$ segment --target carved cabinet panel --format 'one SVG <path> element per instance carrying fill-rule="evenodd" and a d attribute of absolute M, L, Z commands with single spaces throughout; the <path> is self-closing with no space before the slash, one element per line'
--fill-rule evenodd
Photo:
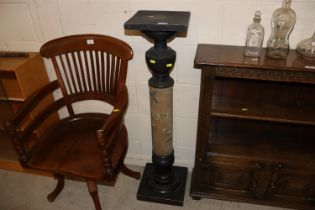
<path fill-rule="evenodd" d="M 198 181 L 198 185 L 206 189 L 210 192 L 223 195 L 227 195 L 227 194 L 235 196 L 244 197 L 244 196 L 249 198 L 258 196 L 267 190 L 268 183 L 263 180 L 271 176 L 271 172 L 265 170 L 265 164 L 261 162 L 257 161 L 247 160 L 241 159 L 233 160 L 233 158 L 226 157 L 215 154 L 209 154 L 207 163 L 202 163 L 200 171 L 202 171 L 197 179 Z"/>
<path fill-rule="evenodd" d="M 274 171 L 271 177 L 270 184 L 268 188 L 267 196 L 269 200 L 276 201 L 291 203 L 293 206 L 296 202 L 302 205 L 306 204 L 315 206 L 315 172 L 309 172 L 298 170 L 294 170 L 289 168 L 283 167 L 285 168 L 279 169 Z"/>

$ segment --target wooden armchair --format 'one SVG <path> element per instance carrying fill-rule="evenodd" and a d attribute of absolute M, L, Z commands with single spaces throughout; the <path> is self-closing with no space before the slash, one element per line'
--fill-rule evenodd
<path fill-rule="evenodd" d="M 123 164 L 128 145 L 126 128 L 123 122 L 128 103 L 128 97 L 127 88 L 125 84 L 128 61 L 132 58 L 133 52 L 129 45 L 120 40 L 105 35 L 73 35 L 49 41 L 41 47 L 40 52 L 42 56 L 51 60 L 56 74 L 57 79 L 37 91 L 30 96 L 12 121 L 6 123 L 6 128 L 10 134 L 22 166 L 26 168 L 52 172 L 58 181 L 55 190 L 47 196 L 49 201 L 53 202 L 63 188 L 65 176 L 84 178 L 96 209 L 101 209 L 97 191 L 97 181 L 104 181 L 113 183 L 120 171 L 129 176 L 139 179 L 140 173 L 132 171 Z M 110 114 L 87 112 L 77 113 L 72 104 L 85 100 L 96 100 L 106 102 L 114 107 Z M 39 113 L 28 125 L 21 129 L 21 124 L 27 116 L 45 97 L 59 89 L 63 95 Z M 63 108 L 68 111 L 68 116 L 54 123 L 50 127 L 45 129 L 33 144 L 26 144 L 36 129 L 53 114 L 61 110 Z"/>

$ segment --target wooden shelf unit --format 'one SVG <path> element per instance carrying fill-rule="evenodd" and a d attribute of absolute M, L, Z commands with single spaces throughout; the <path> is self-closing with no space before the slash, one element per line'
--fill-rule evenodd
<path fill-rule="evenodd" d="M 0 60 L 0 168 L 3 169 L 13 170 L 27 172 L 33 172 L 21 168 L 11 142 L 4 130 L 3 123 L 10 119 L 20 108 L 27 97 L 31 95 L 34 91 L 44 86 L 49 82 L 42 58 L 37 52 L 29 52 L 27 57 L 1 57 Z M 25 120 L 25 126 L 38 113 L 53 100 L 53 96 L 48 96 L 45 100 L 39 107 L 29 114 L 28 119 Z M 51 122 L 59 118 L 55 115 L 51 117 Z M 34 135 L 36 139 L 36 135 L 40 135 L 40 127 Z M 49 124 L 46 124 L 42 127 L 49 126 Z"/>
<path fill-rule="evenodd" d="M 195 60 L 195 67 L 202 70 L 200 93 L 196 156 L 191 183 L 190 195 L 195 199 L 205 198 L 213 198 L 301 209 L 315 209 L 315 74 L 314 63 L 302 59 L 292 49 L 286 60 L 268 59 L 263 52 L 261 58 L 256 60 L 247 58 L 243 55 L 244 47 L 200 44 L 197 50 Z"/>

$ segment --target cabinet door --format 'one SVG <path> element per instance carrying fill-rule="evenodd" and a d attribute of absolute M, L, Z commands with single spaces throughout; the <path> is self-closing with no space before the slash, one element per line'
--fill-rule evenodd
<path fill-rule="evenodd" d="M 201 169 L 202 173 L 199 173 L 199 177 L 197 178 L 199 186 L 206 189 L 210 193 L 217 194 L 225 196 L 244 197 L 250 198 L 257 197 L 263 197 L 267 188 L 269 179 L 271 173 L 267 170 L 265 170 L 265 163 L 258 161 L 243 159 L 235 157 L 227 157 L 219 155 L 214 154 L 208 155 L 208 159 L 207 163 L 201 165 Z"/>
<path fill-rule="evenodd" d="M 290 170 L 289 166 L 283 166 L 280 168 L 277 166 L 275 166 L 275 169 L 271 177 L 271 181 L 268 190 L 268 199 L 274 201 L 280 202 L 284 202 L 288 204 L 292 203 L 292 205 L 297 206 L 311 206 L 315 209 L 315 172 L 309 172 L 291 168 Z"/>

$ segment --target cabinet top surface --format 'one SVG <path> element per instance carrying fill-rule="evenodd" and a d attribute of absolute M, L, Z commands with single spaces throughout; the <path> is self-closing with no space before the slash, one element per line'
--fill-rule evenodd
<path fill-rule="evenodd" d="M 0 57 L 0 71 L 5 72 L 15 71 L 18 68 L 29 61 L 30 60 L 37 56 L 39 56 L 39 53 L 35 52 L 31 52 L 27 54 L 29 55 L 25 57 Z"/>
<path fill-rule="evenodd" d="M 261 68 L 272 69 L 285 70 L 300 71 L 315 72 L 315 61 L 311 61 L 303 59 L 297 54 L 295 50 L 290 50 L 288 57 L 285 59 L 270 59 L 265 56 L 265 49 L 263 49 L 261 57 L 258 59 L 254 59 L 244 56 L 244 47 L 240 46 L 217 45 L 203 44 L 199 44 L 197 50 L 194 63 L 196 68 L 202 68 L 205 66 L 224 66 L 231 67 L 254 68 Z"/>

